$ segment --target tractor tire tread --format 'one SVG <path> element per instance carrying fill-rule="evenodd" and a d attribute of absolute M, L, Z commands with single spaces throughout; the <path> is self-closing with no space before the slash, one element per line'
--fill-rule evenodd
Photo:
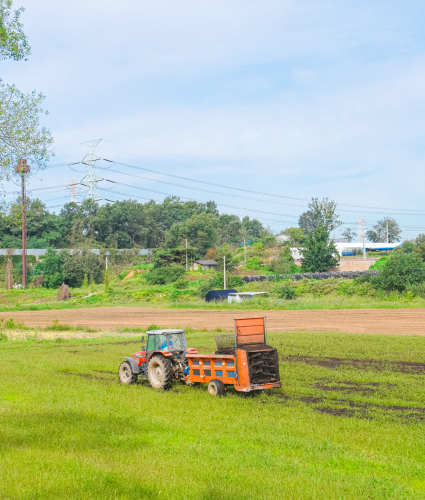
<path fill-rule="evenodd" d="M 129 362 L 127 361 L 123 361 L 125 362 L 122 362 L 119 368 L 118 373 L 119 381 L 124 384 L 127 385 L 136 383 L 138 379 L 138 375 L 132 372 L 132 368 Z M 122 380 L 121 377 L 121 372 L 123 367 L 127 367 L 131 373 L 131 377 L 127 380 Z"/>
<path fill-rule="evenodd" d="M 224 396 L 226 393 L 226 387 L 224 383 L 220 380 L 216 379 L 212 380 L 211 380 L 210 384 L 215 384 L 216 389 L 216 393 L 215 396 Z M 210 391 L 209 392 L 212 394 Z"/>
<path fill-rule="evenodd" d="M 174 377 L 174 373 L 172 367 L 171 362 L 163 356 L 158 355 L 151 357 L 150 363 L 154 361 L 155 360 L 161 362 L 163 366 L 164 375 L 163 376 L 163 382 L 161 387 L 160 388 L 164 390 L 168 390 L 171 388 L 173 379 Z M 149 370 L 148 368 L 148 372 L 149 374 Z M 151 386 L 153 387 L 152 383 Z"/>

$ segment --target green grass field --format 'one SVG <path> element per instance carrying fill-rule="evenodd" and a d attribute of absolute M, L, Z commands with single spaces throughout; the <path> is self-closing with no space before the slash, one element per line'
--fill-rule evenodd
<path fill-rule="evenodd" d="M 53 341 L 0 341 L 0 496 L 1 500 L 99 499 L 103 500 L 180 499 L 224 500 L 253 499 L 425 499 L 425 339 L 418 337 L 297 332 L 270 334 L 270 343 L 279 349 L 282 389 L 243 398 L 230 389 L 224 398 L 214 398 L 208 394 L 205 386 L 188 387 L 176 383 L 170 392 L 155 391 L 143 380 L 132 386 L 120 386 L 116 373 L 122 358 L 138 350 L 140 336 Z M 188 332 L 188 343 L 203 352 L 210 352 L 214 346 L 213 332 Z"/>

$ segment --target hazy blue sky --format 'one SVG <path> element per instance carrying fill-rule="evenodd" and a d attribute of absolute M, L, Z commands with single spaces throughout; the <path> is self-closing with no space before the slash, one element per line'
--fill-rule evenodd
<path fill-rule="evenodd" d="M 103 138 L 97 152 L 101 157 L 191 178 L 307 200 L 312 197 L 329 197 L 339 203 L 341 220 L 353 226 L 357 216 L 365 216 L 369 228 L 377 219 L 407 210 L 423 211 L 425 107 L 425 39 L 424 35 L 425 3 L 416 0 L 334 1 L 237 0 L 215 1 L 75 0 L 66 3 L 55 0 L 14 0 L 15 7 L 22 5 L 27 9 L 22 18 L 33 52 L 28 62 L 1 62 L 0 78 L 28 92 L 34 89 L 44 92 L 49 116 L 42 121 L 54 134 L 56 155 L 51 163 L 79 161 L 86 154 L 81 142 Z M 258 218 L 275 230 L 294 225 L 307 202 L 244 193 L 158 176 L 152 177 L 188 187 L 182 188 L 124 174 L 151 175 L 122 166 L 112 166 L 113 173 L 99 170 L 100 174 L 128 185 L 115 187 L 116 193 L 101 193 L 112 199 L 143 198 L 163 199 L 162 192 L 204 201 L 215 199 L 221 211 Z M 33 187 L 61 185 L 84 176 L 84 165 L 76 172 L 67 167 L 46 170 L 30 181 Z M 405 227 L 403 235 L 406 239 L 425 231 L 424 215 L 393 215 Z M 40 196 L 50 207 L 68 201 L 65 189 Z M 350 208 L 341 204 L 383 207 L 379 209 Z M 157 194 L 134 187 L 158 190 Z M 7 191 L 16 189 L 9 183 Z"/>

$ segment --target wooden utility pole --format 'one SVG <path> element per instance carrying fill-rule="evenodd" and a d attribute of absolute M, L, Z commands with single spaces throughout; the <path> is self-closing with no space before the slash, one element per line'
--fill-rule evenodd
<path fill-rule="evenodd" d="M 27 286 L 27 276 L 26 241 L 26 191 L 25 178 L 26 174 L 30 171 L 30 167 L 27 163 L 27 159 L 18 159 L 18 165 L 15 166 L 15 172 L 21 175 L 22 181 L 22 195 L 21 193 L 22 201 L 22 286 L 25 287 Z"/>
<path fill-rule="evenodd" d="M 223 290 L 226 290 L 226 271 L 225 256 L 223 258 L 223 262 L 224 278 L 224 283 Z"/>
<path fill-rule="evenodd" d="M 246 255 L 247 253 L 245 237 L 244 238 L 244 266 L 246 266 Z"/>

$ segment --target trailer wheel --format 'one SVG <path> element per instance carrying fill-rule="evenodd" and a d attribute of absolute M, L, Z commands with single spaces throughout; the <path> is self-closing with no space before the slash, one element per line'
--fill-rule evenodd
<path fill-rule="evenodd" d="M 169 360 L 160 355 L 152 357 L 149 363 L 148 370 L 148 377 L 150 384 L 153 388 L 167 390 L 171 388 L 173 377 L 173 371 L 172 366 Z"/>
<path fill-rule="evenodd" d="M 128 361 L 124 361 L 120 366 L 118 371 L 119 379 L 121 383 L 127 385 L 135 383 L 137 381 L 138 375 L 133 373 L 132 370 L 130 363 Z"/>
<path fill-rule="evenodd" d="M 212 395 L 217 396 L 221 396 L 225 395 L 226 389 L 224 383 L 221 381 L 216 379 L 209 382 L 208 387 L 208 392 Z"/>

